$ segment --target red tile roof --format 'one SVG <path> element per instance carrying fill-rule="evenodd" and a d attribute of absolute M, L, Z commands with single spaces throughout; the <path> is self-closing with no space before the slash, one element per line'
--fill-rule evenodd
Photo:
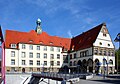
<path fill-rule="evenodd" d="M 36 44 L 47 45 L 52 46 L 56 46 L 63 47 L 65 49 L 70 50 L 74 49 L 75 51 L 86 48 L 92 47 L 101 29 L 104 24 L 105 23 L 101 24 L 81 34 L 77 36 L 72 38 L 73 39 L 68 38 L 64 38 L 56 36 L 51 36 L 46 33 L 47 32 L 42 32 L 41 34 L 37 34 L 34 30 L 32 30 L 29 32 L 22 32 L 10 30 L 6 30 L 6 34 L 5 43 L 6 48 L 10 48 L 10 44 L 16 43 L 15 44 L 21 43 Z"/>
<path fill-rule="evenodd" d="M 103 25 L 105 25 L 105 23 L 101 24 L 83 33 L 73 38 L 72 37 L 70 50 L 72 50 L 72 49 L 76 51 L 77 50 L 88 48 L 93 46 L 93 44 L 95 41 Z"/>
<path fill-rule="evenodd" d="M 22 32 L 10 30 L 6 30 L 6 33 L 5 44 L 7 48 L 10 48 L 10 44 L 26 43 L 31 44 L 37 44 L 46 45 L 55 46 L 64 47 L 64 49 L 70 49 L 70 45 L 71 39 L 69 38 L 64 38 L 55 36 L 51 36 L 46 33 L 47 32 L 42 32 L 41 34 L 37 34 L 34 30 L 32 30 L 29 32 Z"/>

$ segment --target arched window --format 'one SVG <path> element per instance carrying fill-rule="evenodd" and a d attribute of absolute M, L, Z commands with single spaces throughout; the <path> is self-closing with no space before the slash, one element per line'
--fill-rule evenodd
<path fill-rule="evenodd" d="M 70 61 L 70 66 L 72 66 L 72 61 Z"/>
<path fill-rule="evenodd" d="M 74 61 L 74 66 L 76 66 L 76 61 Z"/>
<path fill-rule="evenodd" d="M 113 60 L 110 59 L 109 62 L 109 64 L 113 64 Z"/>

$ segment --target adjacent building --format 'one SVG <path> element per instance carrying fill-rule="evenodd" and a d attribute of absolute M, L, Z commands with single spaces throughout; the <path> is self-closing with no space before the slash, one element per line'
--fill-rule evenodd
<path fill-rule="evenodd" d="M 115 66 L 114 46 L 112 42 L 111 38 L 105 23 L 103 23 L 79 35 L 72 38 L 66 38 L 55 36 L 48 35 L 47 33 L 42 31 L 41 25 L 41 21 L 39 18 L 36 23 L 37 23 L 37 26 L 35 30 L 31 30 L 30 32 L 23 32 L 11 30 L 6 30 L 5 39 L 5 49 L 6 59 L 5 57 L 6 63 L 6 71 L 9 72 L 13 71 L 20 72 L 55 72 L 74 73 L 87 72 L 104 73 L 102 72 L 110 73 L 114 72 Z"/>

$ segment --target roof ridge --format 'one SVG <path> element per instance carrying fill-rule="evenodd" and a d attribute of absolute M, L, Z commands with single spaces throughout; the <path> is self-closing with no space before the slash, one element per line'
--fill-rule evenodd
<path fill-rule="evenodd" d="M 75 37 L 83 35 L 83 34 L 93 30 L 99 27 L 100 26 L 106 25 L 106 23 L 104 22 L 100 24 L 96 26 L 95 26 L 88 30 L 84 32 L 83 32 L 80 34 L 72 38 L 76 38 Z"/>

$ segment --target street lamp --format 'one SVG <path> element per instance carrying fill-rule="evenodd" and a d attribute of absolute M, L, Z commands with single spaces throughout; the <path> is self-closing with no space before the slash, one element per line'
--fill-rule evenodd
<path fill-rule="evenodd" d="M 105 79 L 105 74 L 106 66 L 105 68 L 106 60 L 107 59 L 103 58 L 103 68 L 104 74 L 103 75 L 103 79 Z"/>
<path fill-rule="evenodd" d="M 114 41 L 117 42 L 119 42 L 119 51 L 120 49 L 120 33 L 118 33 L 118 34 Z M 118 73 L 118 53 L 117 55 L 117 75 Z"/>

